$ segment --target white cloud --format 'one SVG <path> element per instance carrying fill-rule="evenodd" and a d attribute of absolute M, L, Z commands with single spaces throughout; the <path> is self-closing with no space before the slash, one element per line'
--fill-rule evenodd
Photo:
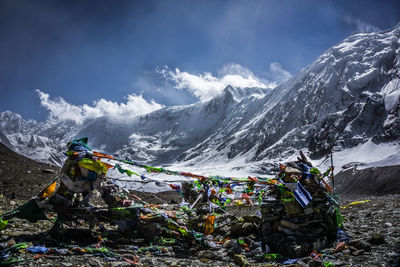
<path fill-rule="evenodd" d="M 232 75 L 239 75 L 244 77 L 253 76 L 254 76 L 253 72 L 246 68 L 240 65 L 240 64 L 231 63 L 229 64 L 225 64 L 218 72 L 219 76 Z"/>
<path fill-rule="evenodd" d="M 50 120 L 62 121 L 69 120 L 74 121 L 79 124 L 83 123 L 86 119 L 95 118 L 102 116 L 107 116 L 113 119 L 120 120 L 127 120 L 132 119 L 138 115 L 145 114 L 161 108 L 164 106 L 153 101 L 149 102 L 144 99 L 141 95 L 128 95 L 126 103 L 118 103 L 102 99 L 95 101 L 92 106 L 86 104 L 79 106 L 73 105 L 65 101 L 63 98 L 59 97 L 54 100 L 51 100 L 49 95 L 37 89 L 36 92 L 40 98 L 41 105 L 50 111 Z"/>
<path fill-rule="evenodd" d="M 269 78 L 259 78 L 250 70 L 238 64 L 225 64 L 217 73 L 217 75 L 207 72 L 200 74 L 194 74 L 182 71 L 177 68 L 174 70 L 166 66 L 161 69 L 156 70 L 156 73 L 162 76 L 158 78 L 152 75 L 148 77 L 139 78 L 135 85 L 139 90 L 143 90 L 147 92 L 154 92 L 166 98 L 165 94 L 173 96 L 176 99 L 182 98 L 186 101 L 187 96 L 172 88 L 171 84 L 175 89 L 186 90 L 201 101 L 206 101 L 218 95 L 229 85 L 242 88 L 253 87 L 268 88 L 273 89 L 280 83 L 291 77 L 290 73 L 283 69 L 279 63 L 270 63 L 269 70 L 265 75 Z M 153 100 L 149 102 L 140 95 L 127 95 L 125 103 L 118 103 L 103 99 L 94 101 L 92 105 L 74 105 L 66 101 L 61 97 L 51 99 L 49 94 L 43 92 L 38 89 L 36 91 L 41 101 L 41 105 L 49 111 L 49 119 L 55 121 L 64 121 L 69 120 L 81 124 L 88 119 L 106 116 L 116 120 L 129 120 L 134 118 L 138 115 L 145 114 L 164 107 Z"/>
<path fill-rule="evenodd" d="M 354 18 L 348 15 L 347 15 L 343 17 L 344 20 L 348 25 L 356 27 L 357 31 L 361 33 L 376 32 L 380 30 L 379 28 L 358 18 Z"/>
<path fill-rule="evenodd" d="M 244 88 L 249 87 L 272 88 L 276 87 L 276 83 L 263 79 L 259 78 L 250 70 L 238 64 L 227 64 L 219 71 L 217 76 L 215 76 L 209 72 L 205 72 L 197 75 L 182 71 L 179 69 L 172 70 L 167 66 L 158 71 L 167 79 L 173 82 L 176 89 L 186 89 L 202 101 L 208 100 L 220 94 L 228 85 Z"/>
<path fill-rule="evenodd" d="M 277 62 L 274 62 L 269 65 L 269 70 L 268 75 L 272 80 L 278 84 L 280 84 L 286 81 L 292 77 L 292 75 L 287 71 L 283 69 L 281 65 Z"/>

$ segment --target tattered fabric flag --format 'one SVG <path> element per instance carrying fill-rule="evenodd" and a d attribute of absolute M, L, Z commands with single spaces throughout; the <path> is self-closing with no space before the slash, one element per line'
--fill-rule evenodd
<path fill-rule="evenodd" d="M 88 144 L 88 137 L 83 137 L 79 139 L 77 139 L 72 141 L 70 145 L 74 145 L 76 144 L 80 145 L 80 146 L 85 148 L 86 150 L 90 150 L 92 149 L 88 146 L 87 142 Z"/>
<path fill-rule="evenodd" d="M 365 200 L 361 201 L 355 201 L 347 205 L 341 207 L 341 209 L 345 209 L 351 206 L 365 203 L 370 202 L 370 200 Z"/>
<path fill-rule="evenodd" d="M 352 237 L 347 234 L 346 232 L 341 229 L 338 229 L 337 234 L 337 241 L 340 242 L 348 242 L 350 241 Z"/>
<path fill-rule="evenodd" d="M 44 253 L 48 251 L 49 249 L 44 246 L 31 246 L 26 248 L 29 252 L 34 253 Z"/>
<path fill-rule="evenodd" d="M 4 251 L 0 252 L 0 260 L 2 260 L 8 258 L 11 254 L 12 253 L 6 250 L 2 250 Z"/>
<path fill-rule="evenodd" d="M 78 163 L 78 165 L 84 168 L 95 172 L 100 175 L 102 174 L 106 174 L 108 170 L 107 166 L 102 162 L 98 160 L 94 160 L 86 158 L 82 158 Z"/>
<path fill-rule="evenodd" d="M 29 221 L 34 223 L 38 221 L 39 220 L 47 220 L 48 218 L 42 209 L 40 209 L 35 199 L 32 199 L 27 202 L 19 207 L 15 210 L 11 212 L 13 216 L 11 217 L 16 217 L 21 219 L 25 219 Z"/>
<path fill-rule="evenodd" d="M 267 254 L 263 254 L 262 258 L 270 260 L 274 260 L 282 258 L 282 255 L 278 253 L 265 253 Z"/>
<path fill-rule="evenodd" d="M 56 188 L 57 182 L 55 181 L 51 183 L 36 196 L 41 200 L 43 200 L 49 198 L 54 192 Z"/>
<path fill-rule="evenodd" d="M 297 188 L 293 191 L 293 194 L 295 198 L 298 202 L 303 208 L 307 206 L 310 202 L 312 199 L 312 197 L 310 193 L 298 182 L 297 184 Z"/>
<path fill-rule="evenodd" d="M 340 212 L 338 208 L 335 208 L 336 223 L 340 228 L 343 223 L 345 219 L 343 215 Z"/>
<path fill-rule="evenodd" d="M 204 225 L 204 235 L 209 235 L 213 233 L 214 229 L 215 216 L 213 215 L 208 215 L 208 216 Z"/>
<path fill-rule="evenodd" d="M 140 177 L 142 176 L 130 170 L 124 169 L 119 165 L 117 164 L 115 164 L 114 168 L 115 168 L 121 173 L 126 173 L 130 178 L 132 174 Z"/>
<path fill-rule="evenodd" d="M 0 219 L 0 230 L 4 229 L 8 224 L 8 222 L 9 221 L 5 220 Z"/>
<path fill-rule="evenodd" d="M 17 258 L 11 257 L 9 258 L 8 258 L 2 261 L 0 261 L 0 265 L 2 266 L 9 265 L 16 263 L 24 262 L 27 261 L 27 260 L 20 257 Z"/>

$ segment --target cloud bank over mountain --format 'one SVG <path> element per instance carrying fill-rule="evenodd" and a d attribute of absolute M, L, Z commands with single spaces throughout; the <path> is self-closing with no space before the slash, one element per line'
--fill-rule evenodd
<path fill-rule="evenodd" d="M 159 109 L 164 106 L 153 101 L 147 101 L 140 95 L 131 94 L 126 97 L 126 103 L 119 103 L 103 99 L 97 100 L 91 105 L 83 104 L 85 105 L 74 105 L 67 102 L 61 97 L 58 97 L 52 101 L 49 94 L 45 93 L 38 89 L 36 91 L 41 101 L 41 105 L 49 111 L 49 119 L 52 121 L 65 121 L 69 120 L 81 125 L 87 118 L 97 118 L 102 116 L 106 116 L 116 120 L 128 120 L 132 119 L 138 115 L 146 114 Z"/>
<path fill-rule="evenodd" d="M 207 72 L 195 74 L 180 70 L 179 68 L 172 69 L 166 66 L 158 70 L 167 80 L 171 81 L 176 89 L 188 91 L 201 101 L 206 101 L 211 99 L 221 93 L 228 85 L 240 88 L 251 88 L 256 87 L 265 89 L 268 88 L 273 89 L 280 83 L 285 81 L 291 77 L 291 74 L 287 71 L 283 69 L 279 63 L 274 62 L 270 64 L 269 71 L 267 72 L 273 79 L 262 78 L 257 76 L 249 69 L 238 64 L 232 63 L 224 65 L 218 72 L 217 75 Z"/>
<path fill-rule="evenodd" d="M 234 63 L 226 64 L 215 74 L 208 72 L 198 74 L 182 71 L 178 68 L 172 69 L 167 66 L 165 66 L 156 70 L 163 80 L 158 84 L 164 85 L 159 88 L 154 88 L 156 82 L 151 80 L 152 76 L 134 84 L 137 86 L 142 86 L 145 92 L 150 87 L 158 93 L 164 93 L 169 82 L 175 92 L 174 97 L 180 97 L 185 91 L 193 95 L 197 101 L 207 101 L 222 93 L 227 86 L 231 86 L 239 88 L 252 88 L 273 89 L 279 84 L 289 79 L 291 75 L 288 71 L 284 70 L 278 62 L 272 62 L 265 74 L 268 78 L 261 78 L 256 76 L 250 69 Z M 134 118 L 138 115 L 146 114 L 165 107 L 165 105 L 158 103 L 154 100 L 148 100 L 142 95 L 131 94 L 126 97 L 126 102 L 119 103 L 104 99 L 103 98 L 96 100 L 91 104 L 76 105 L 68 102 L 62 97 L 51 98 L 49 94 L 37 89 L 36 92 L 40 99 L 41 106 L 45 108 L 49 113 L 49 121 L 65 121 L 69 120 L 81 124 L 87 119 L 92 119 L 104 116 L 108 117 L 114 120 L 130 120 Z"/>

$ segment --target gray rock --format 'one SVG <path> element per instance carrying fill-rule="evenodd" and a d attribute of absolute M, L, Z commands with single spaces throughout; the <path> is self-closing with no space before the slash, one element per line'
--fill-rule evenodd
<path fill-rule="evenodd" d="M 359 250 L 357 248 L 351 245 L 349 245 L 349 249 L 351 253 L 352 252 Z"/>
<path fill-rule="evenodd" d="M 249 263 L 245 255 L 239 254 L 235 254 L 234 257 L 235 262 L 240 266 L 249 266 Z"/>
<path fill-rule="evenodd" d="M 254 225 L 251 223 L 248 222 L 244 223 L 241 230 L 244 235 L 245 233 L 245 235 L 249 233 L 254 229 Z"/>
<path fill-rule="evenodd" d="M 239 224 L 232 224 L 230 228 L 230 231 L 231 235 L 240 235 L 242 233 L 242 229 L 241 231 L 243 224 L 241 223 L 237 223 Z"/>
<path fill-rule="evenodd" d="M 225 242 L 223 246 L 226 248 L 228 253 L 232 255 L 233 254 L 238 254 L 242 252 L 242 250 L 240 246 L 236 240 L 229 240 Z"/>
<path fill-rule="evenodd" d="M 265 222 L 267 223 L 263 223 L 262 226 L 262 234 L 265 236 L 269 235 L 272 231 L 272 228 L 271 223 Z"/>
<path fill-rule="evenodd" d="M 255 223 L 259 223 L 261 222 L 261 218 L 256 215 L 252 215 L 250 216 L 243 216 L 244 223 L 245 222 Z"/>
<path fill-rule="evenodd" d="M 234 247 L 238 245 L 236 240 L 232 239 L 225 241 L 225 243 L 223 245 L 224 248 L 230 248 Z"/>
<path fill-rule="evenodd" d="M 252 240 L 254 240 L 258 238 L 253 234 L 251 234 L 247 237 Z"/>
<path fill-rule="evenodd" d="M 282 217 L 280 216 L 263 216 L 262 221 L 265 222 L 273 222 L 277 221 Z"/>
<path fill-rule="evenodd" d="M 362 240 L 356 244 L 355 245 L 356 248 L 361 249 L 362 249 L 367 252 L 371 251 L 371 244 L 363 240 Z"/>
<path fill-rule="evenodd" d="M 214 240 L 214 236 L 212 235 L 206 235 L 205 237 L 204 235 L 204 240 L 213 241 Z"/>
<path fill-rule="evenodd" d="M 346 264 L 342 261 L 338 260 L 333 260 L 331 261 L 334 266 L 342 266 Z"/>
<path fill-rule="evenodd" d="M 304 209 L 304 213 L 305 215 L 309 215 L 313 213 L 313 208 L 311 207 L 307 207 L 309 208 Z"/>
<path fill-rule="evenodd" d="M 226 255 L 226 254 L 221 251 L 217 251 L 203 250 L 205 251 L 200 251 L 197 256 L 197 258 L 205 258 L 209 259 L 218 260 L 222 259 L 227 256 Z"/>
<path fill-rule="evenodd" d="M 230 229 L 228 225 L 224 225 L 223 227 L 219 227 L 216 229 L 216 233 L 217 232 L 221 234 L 225 234 L 228 233 Z"/>
<path fill-rule="evenodd" d="M 48 174 L 53 174 L 56 172 L 54 170 L 50 169 L 43 169 L 42 172 Z"/>
<path fill-rule="evenodd" d="M 235 224 L 231 226 L 230 231 L 231 235 L 236 236 L 244 236 L 249 234 L 255 230 L 256 229 L 254 225 L 251 223 L 247 222 L 242 224 L 242 223 Z"/>
<path fill-rule="evenodd" d="M 323 261 L 319 260 L 313 260 L 308 263 L 310 267 L 324 267 L 324 265 Z"/>
<path fill-rule="evenodd" d="M 368 240 L 369 243 L 373 245 L 380 245 L 385 243 L 385 240 L 382 234 L 378 233 L 373 233 Z"/>
<path fill-rule="evenodd" d="M 262 246 L 262 242 L 254 242 L 250 245 L 250 249 L 254 250 L 253 249 L 261 248 Z"/>
<path fill-rule="evenodd" d="M 267 245 L 269 244 L 265 244 L 265 247 L 264 252 L 268 254 L 269 252 L 270 254 L 271 250 L 269 246 Z"/>
<path fill-rule="evenodd" d="M 207 246 L 213 249 L 219 248 L 218 247 L 215 242 L 208 240 L 206 240 L 204 241 Z"/>
<path fill-rule="evenodd" d="M 281 226 L 289 229 L 295 231 L 300 229 L 300 228 L 297 224 L 290 222 L 286 220 L 280 220 L 280 224 Z"/>
<path fill-rule="evenodd" d="M 294 235 L 294 232 L 291 230 L 281 226 L 277 226 L 278 230 L 281 232 L 286 234 L 287 235 Z"/>
<path fill-rule="evenodd" d="M 103 265 L 99 259 L 95 258 L 91 258 L 88 260 L 88 264 L 93 267 L 103 267 Z"/>
<path fill-rule="evenodd" d="M 300 260 L 299 260 L 295 263 L 299 266 L 308 266 L 304 261 Z"/>
<path fill-rule="evenodd" d="M 340 253 L 346 254 L 344 255 L 349 254 L 350 254 L 350 250 L 348 249 L 344 250 Z"/>
<path fill-rule="evenodd" d="M 354 256 L 357 256 L 362 255 L 365 251 L 362 249 L 352 252 L 353 257 Z"/>

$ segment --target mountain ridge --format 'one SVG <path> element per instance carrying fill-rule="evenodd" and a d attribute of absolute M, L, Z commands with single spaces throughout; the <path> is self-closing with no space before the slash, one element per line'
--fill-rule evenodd
<path fill-rule="evenodd" d="M 333 151 L 341 151 L 357 147 L 371 141 L 377 143 L 391 143 L 398 147 L 400 139 L 400 26 L 379 33 L 357 34 L 349 37 L 328 49 L 311 64 L 286 82 L 271 90 L 260 88 L 237 88 L 230 86 L 226 87 L 221 94 L 210 100 L 185 106 L 165 107 L 127 121 L 105 117 L 90 119 L 79 125 L 70 121 L 54 122 L 49 121 L 45 122 L 25 121 L 18 115 L 5 112 L 0 113 L 0 129 L 16 151 L 42 161 L 61 162 L 65 142 L 76 137 L 89 136 L 90 145 L 97 149 L 124 157 L 159 165 L 178 164 L 184 166 L 196 166 L 214 164 L 227 164 L 231 162 L 240 165 L 252 164 L 258 166 L 260 171 L 269 162 L 287 159 L 299 150 L 304 150 L 312 159 L 321 160 Z M 32 153 L 39 148 L 40 152 Z"/>

